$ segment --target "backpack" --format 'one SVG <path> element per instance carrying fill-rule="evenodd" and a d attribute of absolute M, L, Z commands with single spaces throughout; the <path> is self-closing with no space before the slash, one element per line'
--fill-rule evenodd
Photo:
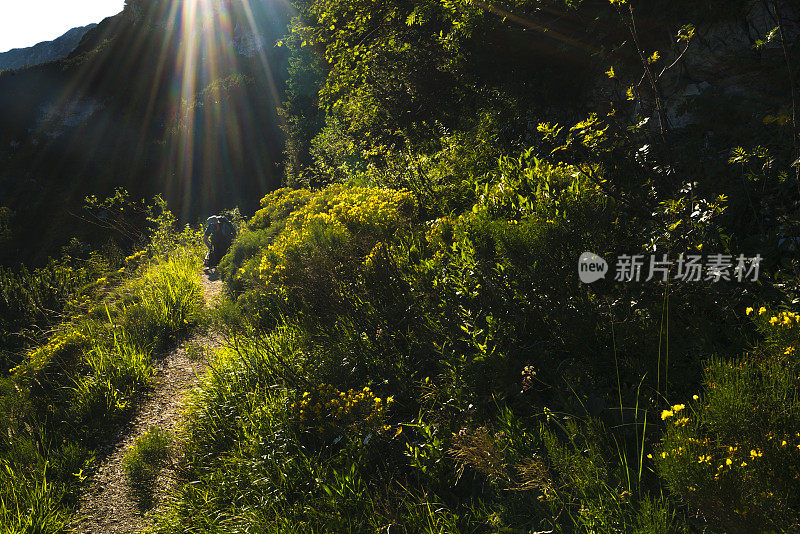
<path fill-rule="evenodd" d="M 236 235 L 236 230 L 232 223 L 225 217 L 223 216 L 221 221 L 221 231 L 224 237 L 226 237 L 229 241 L 233 241 Z"/>
<path fill-rule="evenodd" d="M 229 241 L 233 241 L 236 234 L 236 230 L 232 223 L 224 216 L 212 216 L 207 219 L 207 233 L 211 227 L 212 228 L 215 222 L 219 222 L 220 224 L 219 236 Z"/>

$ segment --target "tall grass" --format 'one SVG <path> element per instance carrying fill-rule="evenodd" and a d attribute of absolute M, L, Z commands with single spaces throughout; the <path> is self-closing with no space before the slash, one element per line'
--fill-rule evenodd
<path fill-rule="evenodd" d="M 106 274 L 88 287 L 86 295 L 78 298 L 72 315 L 54 329 L 47 342 L 28 352 L 7 381 L 0 383 L 0 403 L 4 430 L 0 434 L 0 522 L 5 532 L 29 532 L 52 533 L 61 531 L 93 466 L 93 452 L 103 442 L 114 423 L 129 413 L 137 393 L 147 386 L 152 375 L 152 359 L 196 327 L 203 319 L 202 289 L 199 282 L 200 256 L 195 246 L 186 246 L 146 260 L 145 253 L 135 255 L 138 267 L 131 262 L 128 269 Z"/>
<path fill-rule="evenodd" d="M 152 265 L 143 276 L 130 285 L 130 290 L 134 295 L 134 302 L 121 310 L 119 321 L 128 337 L 127 342 L 143 350 L 160 350 L 176 338 L 187 331 L 189 325 L 197 324 L 202 319 L 202 289 L 198 281 L 199 262 L 196 255 L 179 254 L 171 257 L 165 262 Z"/>
<path fill-rule="evenodd" d="M 0 494 L 3 498 L 0 504 L 0 531 L 4 534 L 41 534 L 61 532 L 69 517 L 62 505 L 63 486 L 58 482 L 48 481 L 46 463 L 43 469 L 26 474 L 19 468 L 15 469 L 6 459 L 0 459 Z"/>

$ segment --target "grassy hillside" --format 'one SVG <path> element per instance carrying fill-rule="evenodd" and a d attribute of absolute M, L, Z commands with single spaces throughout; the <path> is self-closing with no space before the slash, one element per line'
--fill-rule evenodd
<path fill-rule="evenodd" d="M 47 89 L 47 78 L 80 66 L 96 73 L 88 87 L 130 129 L 115 137 L 91 121 L 41 146 L 25 145 L 9 156 L 8 181 L 47 208 L 74 184 L 65 182 L 49 196 L 39 182 L 13 181 L 37 169 L 92 169 L 75 184 L 89 220 L 122 235 L 94 251 L 69 224 L 43 242 L 72 242 L 62 257 L 39 269 L 2 269 L 0 431 L 0 517 L 9 532 L 57 532 L 74 508 L 94 452 L 108 437 L 109 421 L 122 421 L 150 376 L 153 356 L 195 328 L 213 327 L 226 341 L 190 398 L 176 440 L 155 430 L 142 437 L 124 460 L 130 478 L 152 483 L 171 447 L 175 484 L 155 510 L 156 532 L 796 532 L 800 523 L 800 309 L 800 159 L 798 13 L 790 2 L 593 0 L 435 1 L 298 0 L 286 34 L 275 29 L 275 60 L 286 58 L 286 91 L 261 61 L 217 72 L 201 60 L 190 92 L 173 94 L 188 46 L 162 24 L 178 0 L 128 2 L 146 8 L 138 26 L 119 19 L 95 30 L 68 61 L 0 76 L 0 95 L 25 104 L 0 107 L 17 128 L 36 120 L 37 106 L 9 75 Z M 107 198 L 118 177 L 136 184 L 144 176 L 198 203 L 172 204 L 184 219 L 227 201 L 256 206 L 218 268 L 228 296 L 209 313 L 201 313 L 197 296 L 198 234 L 177 231 L 163 202 L 140 203 L 147 186 Z M 10 207 L 0 212 L 0 238 L 6 245 L 41 230 Z M 610 262 L 605 279 L 582 283 L 577 262 L 588 251 Z M 268 165 L 283 148 L 249 132 L 271 132 L 279 121 L 286 139 L 279 190 Z M 63 147 L 81 139 L 103 157 L 82 160 Z M 623 273 L 623 258 L 644 260 L 639 273 Z M 152 77 L 139 78 L 154 57 L 166 58 Z M 233 11 L 244 3 L 204 3 Z M 649 258 L 672 263 L 655 271 Z M 138 236 L 150 226 L 149 246 Z"/>
<path fill-rule="evenodd" d="M 126 258 L 122 267 L 112 269 L 97 256 L 94 265 L 77 269 L 65 263 L 54 263 L 50 268 L 18 275 L 20 286 L 7 284 L 4 276 L 3 293 L 4 299 L 24 297 L 15 306 L 29 306 L 29 312 L 41 311 L 39 306 L 52 306 L 50 322 L 29 325 L 29 333 L 39 342 L 27 350 L 6 337 L 3 344 L 5 358 L 0 387 L 0 420 L 4 430 L 0 439 L 0 530 L 11 533 L 63 532 L 87 478 L 96 466 L 95 455 L 113 433 L 117 425 L 129 417 L 140 393 L 149 385 L 154 358 L 203 322 L 201 291 L 197 274 L 200 263 L 196 234 L 189 231 L 180 235 L 164 232 L 172 220 L 166 213 L 161 228 L 148 247 Z M 4 337 L 15 331 L 3 324 Z"/>
<path fill-rule="evenodd" d="M 160 516 L 159 532 L 370 532 L 387 529 L 405 532 L 650 532 L 792 530 L 798 519 L 799 414 L 797 405 L 799 320 L 793 308 L 763 307 L 757 291 L 745 296 L 734 285 L 640 284 L 632 288 L 610 282 L 589 286 L 578 283 L 574 259 L 585 249 L 606 255 L 641 235 L 634 220 L 571 167 L 550 165 L 525 155 L 518 160 L 505 160 L 469 193 L 472 205 L 460 213 L 424 213 L 410 191 L 348 182 L 317 190 L 284 189 L 268 194 L 219 267 L 233 298 L 214 312 L 215 321 L 231 338 L 190 404 L 183 443 L 186 456 L 182 481 Z"/>

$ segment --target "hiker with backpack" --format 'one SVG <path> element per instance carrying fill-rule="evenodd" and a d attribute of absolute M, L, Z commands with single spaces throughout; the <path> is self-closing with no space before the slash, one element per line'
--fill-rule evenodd
<path fill-rule="evenodd" d="M 205 231 L 203 237 L 203 241 L 208 248 L 208 252 L 205 259 L 204 265 L 210 268 L 216 267 L 229 248 L 236 234 L 235 226 L 224 216 L 212 216 L 207 219 Z"/>

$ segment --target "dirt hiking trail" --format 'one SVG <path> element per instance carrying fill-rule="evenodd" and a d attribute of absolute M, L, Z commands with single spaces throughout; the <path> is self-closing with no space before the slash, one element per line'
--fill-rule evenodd
<path fill-rule="evenodd" d="M 106 445 L 97 452 L 98 467 L 80 500 L 75 517 L 70 527 L 77 533 L 106 534 L 125 534 L 138 532 L 154 523 L 147 515 L 150 509 L 143 511 L 128 483 L 122 468 L 123 457 L 134 441 L 152 427 L 158 427 L 175 433 L 178 427 L 186 393 L 197 384 L 207 366 L 206 358 L 190 359 L 186 349 L 187 345 L 202 345 L 207 351 L 217 349 L 222 343 L 213 333 L 197 335 L 187 340 L 154 363 L 155 373 L 152 384 L 144 393 L 138 402 L 132 417 L 118 429 Z M 215 271 L 205 270 L 199 274 L 203 289 L 206 307 L 221 295 L 222 284 Z M 156 505 L 170 485 L 170 470 L 163 470 L 158 480 L 154 501 Z"/>

